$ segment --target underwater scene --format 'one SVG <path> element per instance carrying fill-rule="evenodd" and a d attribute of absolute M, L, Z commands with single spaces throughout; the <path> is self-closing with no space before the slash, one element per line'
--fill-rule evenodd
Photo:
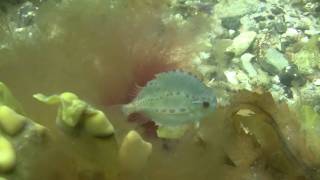
<path fill-rule="evenodd" d="M 320 0 L 0 0 L 0 180 L 320 180 Z"/>

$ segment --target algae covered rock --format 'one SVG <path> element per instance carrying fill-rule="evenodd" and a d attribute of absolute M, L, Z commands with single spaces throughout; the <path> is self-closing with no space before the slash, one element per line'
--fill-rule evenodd
<path fill-rule="evenodd" d="M 11 143 L 5 138 L 0 135 L 0 172 L 5 172 L 9 171 L 13 169 L 16 163 L 16 156 L 15 151 Z"/>
<path fill-rule="evenodd" d="M 58 115 L 57 113 L 56 123 L 60 126 L 67 131 L 72 131 L 82 129 L 89 134 L 96 137 L 108 136 L 113 134 L 114 130 L 113 126 L 103 112 L 94 108 L 88 104 L 84 101 L 78 98 L 78 96 L 73 93 L 69 92 L 65 92 L 59 95 L 46 96 L 42 94 L 35 94 L 33 97 L 40 101 L 50 105 L 55 104 L 59 104 Z"/>
<path fill-rule="evenodd" d="M 319 59 L 320 55 L 319 46 L 318 48 L 319 41 L 318 36 L 314 36 L 316 37 L 311 38 L 308 43 L 305 44 L 297 53 L 293 54 L 292 61 L 298 68 L 300 72 L 307 74 L 313 73 L 315 68 L 319 68 L 320 66 L 320 61 Z"/>
<path fill-rule="evenodd" d="M 152 144 L 145 141 L 142 138 L 137 132 L 132 130 L 127 134 L 122 143 L 120 147 L 119 154 L 119 159 L 121 167 L 126 171 L 133 173 L 137 173 L 141 171 L 146 165 L 149 157 L 152 151 Z"/>

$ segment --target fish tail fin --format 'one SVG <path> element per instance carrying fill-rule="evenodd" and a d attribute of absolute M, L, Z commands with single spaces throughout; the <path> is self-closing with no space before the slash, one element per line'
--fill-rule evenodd
<path fill-rule="evenodd" d="M 130 104 L 125 104 L 127 105 L 123 105 L 122 108 L 122 112 L 127 116 L 134 112 L 135 112 L 135 110 L 134 106 Z"/>

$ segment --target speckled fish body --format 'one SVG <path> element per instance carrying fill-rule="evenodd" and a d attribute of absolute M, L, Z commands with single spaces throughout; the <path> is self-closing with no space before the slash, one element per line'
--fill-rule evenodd
<path fill-rule="evenodd" d="M 172 71 L 161 73 L 156 75 L 156 78 L 148 82 L 146 86 L 142 89 L 136 98 L 130 103 L 123 106 L 123 111 L 128 115 L 134 112 L 142 113 L 154 121 L 157 125 L 170 126 L 177 126 L 189 123 L 197 123 L 209 113 L 215 111 L 216 102 L 216 98 L 212 90 L 206 86 L 198 79 L 189 73 L 177 70 L 178 71 Z"/>

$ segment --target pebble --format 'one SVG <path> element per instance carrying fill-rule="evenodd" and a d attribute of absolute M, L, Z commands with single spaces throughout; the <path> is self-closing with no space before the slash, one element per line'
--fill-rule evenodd
<path fill-rule="evenodd" d="M 286 30 L 285 34 L 282 34 L 286 37 L 290 37 L 295 39 L 299 37 L 300 33 L 294 28 L 287 28 L 287 32 Z"/>
<path fill-rule="evenodd" d="M 305 84 L 306 81 L 305 80 L 301 74 L 300 74 L 298 69 L 296 65 L 290 65 L 286 67 L 285 67 L 279 75 L 280 82 L 284 85 L 288 87 L 290 87 L 294 84 L 295 85 L 301 86 Z"/>
<path fill-rule="evenodd" d="M 275 6 L 276 7 L 271 8 L 271 12 L 275 15 L 278 15 L 284 13 L 283 9 L 279 7 Z"/>
<path fill-rule="evenodd" d="M 287 27 L 285 23 L 283 22 L 275 22 L 274 25 L 275 30 L 279 33 L 282 34 L 286 32 L 287 31 Z"/>
<path fill-rule="evenodd" d="M 220 20 L 222 20 L 221 24 L 224 28 L 229 29 L 238 30 L 240 28 L 241 24 L 240 20 L 240 16 L 235 16 L 231 17 L 225 17 Z"/>
<path fill-rule="evenodd" d="M 246 32 L 241 32 L 238 36 L 234 38 L 232 44 L 225 50 L 228 52 L 232 52 L 236 55 L 234 56 L 238 56 L 242 54 L 249 48 L 251 44 L 254 40 L 257 34 L 253 31 L 244 31 Z"/>
<path fill-rule="evenodd" d="M 256 77 L 258 75 L 257 72 L 251 63 L 251 61 L 254 56 L 255 55 L 248 53 L 246 53 L 242 55 L 240 59 L 241 59 L 242 66 L 244 70 L 248 73 L 249 77 Z"/>
<path fill-rule="evenodd" d="M 320 86 L 320 79 L 315 79 L 313 82 L 314 85 L 319 86 Z"/>
<path fill-rule="evenodd" d="M 265 57 L 265 61 L 263 62 L 263 66 L 268 72 L 273 73 L 277 73 L 279 72 L 287 66 L 289 65 L 288 60 L 284 57 L 282 53 L 273 48 L 269 48 L 266 52 Z"/>
<path fill-rule="evenodd" d="M 234 85 L 238 85 L 239 83 L 237 79 L 237 75 L 236 71 L 225 71 L 224 73 L 229 83 L 233 84 Z"/>

